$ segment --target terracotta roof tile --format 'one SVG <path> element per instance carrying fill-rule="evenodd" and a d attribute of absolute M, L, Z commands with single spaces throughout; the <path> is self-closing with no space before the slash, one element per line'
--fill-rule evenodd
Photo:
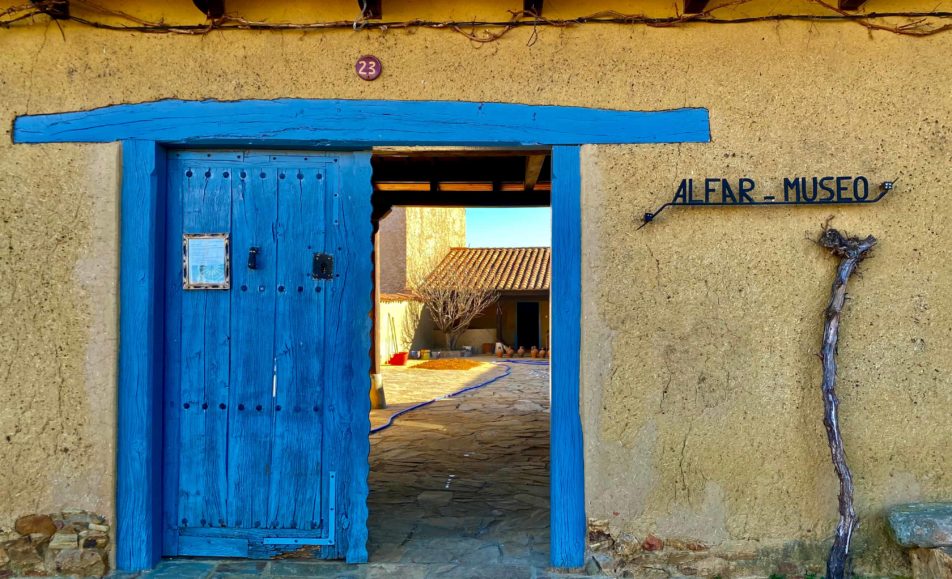
<path fill-rule="evenodd" d="M 438 280 L 449 271 L 460 271 L 475 283 L 489 285 L 498 291 L 509 292 L 532 292 L 549 291 L 550 279 L 551 250 L 547 247 L 528 247 L 526 248 L 452 248 L 447 255 L 429 276 L 429 281 Z"/>
<path fill-rule="evenodd" d="M 420 298 L 411 292 L 409 290 L 405 292 L 387 293 L 382 292 L 379 297 L 380 303 L 411 301 L 420 301 Z"/>

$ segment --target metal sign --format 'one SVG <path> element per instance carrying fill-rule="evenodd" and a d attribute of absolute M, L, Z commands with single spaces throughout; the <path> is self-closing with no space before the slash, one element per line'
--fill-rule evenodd
<path fill-rule="evenodd" d="M 358 76 L 364 80 L 371 81 L 379 77 L 382 71 L 382 66 L 380 61 L 377 57 L 370 55 L 364 55 L 359 58 L 355 65 L 355 70 Z"/>
<path fill-rule="evenodd" d="M 230 242 L 228 233 L 207 233 L 203 234 L 183 234 L 183 288 L 191 290 L 198 289 L 205 289 L 226 290 L 230 288 Z"/>
<path fill-rule="evenodd" d="M 656 218 L 665 208 L 673 206 L 767 206 L 800 205 L 861 204 L 874 203 L 882 199 L 894 187 L 894 181 L 886 181 L 880 184 L 877 191 L 871 191 L 870 180 L 863 176 L 828 176 L 824 177 L 799 177 L 783 178 L 783 193 L 758 192 L 755 180 L 745 177 L 734 180 L 719 178 L 694 179 L 690 178 L 681 180 L 672 199 L 655 211 L 644 214 L 642 227 Z"/>

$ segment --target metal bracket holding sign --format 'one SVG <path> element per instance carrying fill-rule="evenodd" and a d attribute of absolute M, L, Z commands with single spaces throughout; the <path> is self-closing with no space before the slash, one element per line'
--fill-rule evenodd
<path fill-rule="evenodd" d="M 230 290 L 230 239 L 228 233 L 183 234 L 183 288 L 187 290 Z"/>
<path fill-rule="evenodd" d="M 752 178 L 741 178 L 735 181 L 719 178 L 706 178 L 697 182 L 692 178 L 682 179 L 672 199 L 653 212 L 645 212 L 638 230 L 651 222 L 667 207 L 678 206 L 698 207 L 723 206 L 745 207 L 750 206 L 830 205 L 839 204 L 844 205 L 876 203 L 885 197 L 894 187 L 895 180 L 881 182 L 879 191 L 871 196 L 869 180 L 863 176 L 803 177 L 784 178 L 783 195 L 755 193 L 756 183 Z"/>

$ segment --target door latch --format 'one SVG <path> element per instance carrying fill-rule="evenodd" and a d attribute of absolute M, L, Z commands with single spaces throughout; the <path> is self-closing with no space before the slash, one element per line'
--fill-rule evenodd
<path fill-rule="evenodd" d="M 333 278 L 334 260 L 333 256 L 329 254 L 319 253 L 313 254 L 312 271 L 312 279 L 323 279 L 328 280 Z"/>
<path fill-rule="evenodd" d="M 248 255 L 248 269 L 254 270 L 257 269 L 257 257 L 260 251 L 259 247 L 250 247 Z"/>

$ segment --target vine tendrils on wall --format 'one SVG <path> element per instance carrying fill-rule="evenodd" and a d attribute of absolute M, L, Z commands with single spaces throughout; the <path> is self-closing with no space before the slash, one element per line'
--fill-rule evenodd
<path fill-rule="evenodd" d="M 725 25 L 758 22 L 804 21 L 809 22 L 850 22 L 864 27 L 871 31 L 881 31 L 905 36 L 924 37 L 952 30 L 952 12 L 932 11 L 850 13 L 825 0 L 803 0 L 826 9 L 827 14 L 785 13 L 743 17 L 721 18 L 715 13 L 747 3 L 753 0 L 732 0 L 696 14 L 678 14 L 668 17 L 651 17 L 641 14 L 626 14 L 610 10 L 568 19 L 545 18 L 530 11 L 510 11 L 510 19 L 501 21 L 476 20 L 470 21 L 449 20 L 445 21 L 418 19 L 402 21 L 385 21 L 369 20 L 361 16 L 353 20 L 309 22 L 274 22 L 251 20 L 235 15 L 227 15 L 199 24 L 170 24 L 163 21 L 150 21 L 125 12 L 105 7 L 88 0 L 70 0 L 68 4 L 79 10 L 63 10 L 67 0 L 38 0 L 0 10 L 0 28 L 6 28 L 17 22 L 53 14 L 57 20 L 68 20 L 84 26 L 114 31 L 167 34 L 203 35 L 216 30 L 303 31 L 316 31 L 340 29 L 361 30 L 391 30 L 421 28 L 453 31 L 480 45 L 495 41 L 517 28 L 533 27 L 529 45 L 535 43 L 539 27 L 565 28 L 599 24 L 636 25 L 661 28 L 688 25 Z M 77 16 L 77 11 L 98 17 Z M 904 19 L 902 23 L 894 23 L 892 19 Z"/>

